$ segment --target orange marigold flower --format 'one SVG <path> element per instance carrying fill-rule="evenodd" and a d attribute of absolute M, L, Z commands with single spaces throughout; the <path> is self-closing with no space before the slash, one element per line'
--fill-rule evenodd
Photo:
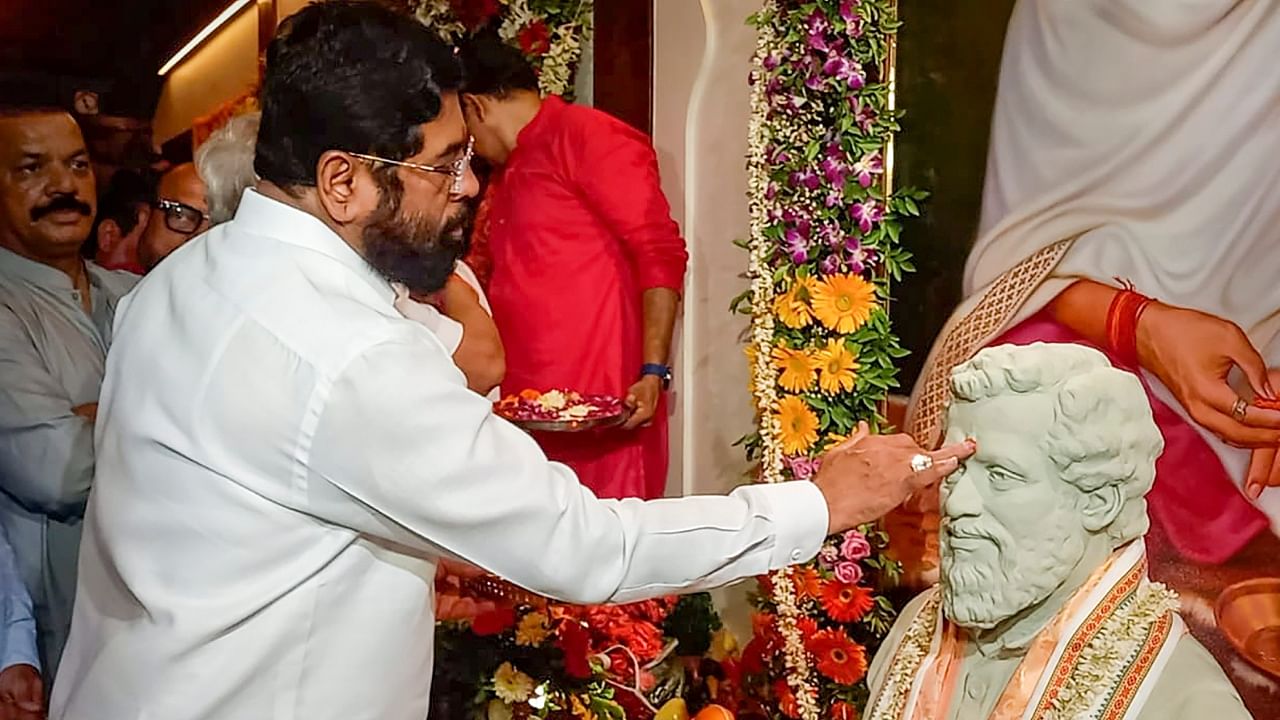
<path fill-rule="evenodd" d="M 823 583 L 821 594 L 823 608 L 832 619 L 844 623 L 855 622 L 862 619 L 873 607 L 874 601 L 871 591 L 864 587 L 841 582 L 837 580 L 828 580 Z"/>
<path fill-rule="evenodd" d="M 854 641 L 843 631 L 828 629 L 818 632 L 809 638 L 806 644 L 809 651 L 815 658 L 818 671 L 827 678 L 842 685 L 852 685 L 866 676 L 867 664 L 865 648 Z"/>

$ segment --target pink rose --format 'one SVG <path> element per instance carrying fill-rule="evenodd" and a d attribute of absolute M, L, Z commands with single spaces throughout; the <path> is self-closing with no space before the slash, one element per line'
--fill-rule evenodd
<path fill-rule="evenodd" d="M 843 583 L 851 585 L 856 585 L 863 579 L 863 571 L 858 563 L 845 561 L 836 564 L 834 572 L 837 579 Z"/>
<path fill-rule="evenodd" d="M 857 562 L 867 558 L 871 555 L 872 549 L 866 537 L 861 532 L 854 530 L 846 532 L 840 551 L 842 556 L 845 560 Z"/>

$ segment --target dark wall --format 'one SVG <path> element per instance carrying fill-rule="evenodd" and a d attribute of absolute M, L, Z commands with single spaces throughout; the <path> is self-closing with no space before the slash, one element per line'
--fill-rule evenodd
<path fill-rule="evenodd" d="M 895 287 L 892 311 L 894 326 L 912 355 L 903 362 L 902 391 L 910 391 L 933 340 L 960 299 L 963 263 L 973 242 L 978 222 L 989 130 L 1003 40 L 1014 0 L 968 0 L 961 2 L 899 0 L 899 15 L 904 23 L 899 35 L 898 67 L 898 104 L 907 114 L 896 147 L 895 182 L 901 186 L 919 186 L 932 192 L 921 219 L 906 226 L 903 237 L 907 247 L 915 253 L 917 272 Z"/>

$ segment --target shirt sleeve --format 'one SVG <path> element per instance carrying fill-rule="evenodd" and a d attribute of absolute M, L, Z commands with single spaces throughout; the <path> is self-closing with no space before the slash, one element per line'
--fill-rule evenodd
<path fill-rule="evenodd" d="M 37 636 L 32 601 L 18 571 L 15 556 L 2 526 L 0 529 L 0 600 L 3 604 L 4 614 L 4 627 L 0 640 L 0 670 L 21 664 L 31 665 L 39 671 L 40 665 L 36 641 Z"/>
<path fill-rule="evenodd" d="M 594 123 L 578 129 L 566 145 L 571 156 L 569 165 L 576 188 L 592 208 L 610 227 L 623 244 L 631 260 L 641 289 L 665 288 L 681 292 L 688 258 L 686 246 L 676 222 L 672 218 L 669 204 L 662 190 L 656 154 L 647 136 L 620 122 L 611 120 L 607 123 Z"/>
<path fill-rule="evenodd" d="M 0 469 L 0 488 L 28 511 L 61 519 L 82 516 L 92 479 L 94 464 L 93 425 L 74 413 L 72 404 L 64 389 L 50 373 L 19 320 L 8 308 L 0 307 Z"/>
<path fill-rule="evenodd" d="M 393 305 L 401 315 L 422 325 L 435 334 L 450 354 L 455 353 L 460 345 L 464 332 L 463 325 L 447 317 L 430 305 L 411 300 L 406 291 L 402 296 L 399 291 Z"/>
<path fill-rule="evenodd" d="M 409 342 L 388 341 L 362 354 L 333 382 L 313 436 L 308 494 L 309 510 L 318 517 L 423 553 L 453 555 L 543 595 L 577 603 L 623 602 L 679 591 L 712 587 L 812 558 L 823 541 L 828 521 L 825 498 L 811 482 L 741 487 L 729 495 L 650 501 L 597 499 L 567 467 L 548 461 L 530 437 L 492 414 L 490 402 L 467 390 L 462 375 L 437 353 L 429 353 Z"/>

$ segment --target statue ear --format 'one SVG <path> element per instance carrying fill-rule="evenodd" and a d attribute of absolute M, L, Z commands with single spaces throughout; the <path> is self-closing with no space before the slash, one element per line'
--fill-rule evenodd
<path fill-rule="evenodd" d="M 1093 533 L 1101 532 L 1110 526 L 1117 518 L 1124 505 L 1124 498 L 1118 485 L 1108 485 L 1085 495 L 1083 511 L 1083 525 L 1086 530 Z"/>

